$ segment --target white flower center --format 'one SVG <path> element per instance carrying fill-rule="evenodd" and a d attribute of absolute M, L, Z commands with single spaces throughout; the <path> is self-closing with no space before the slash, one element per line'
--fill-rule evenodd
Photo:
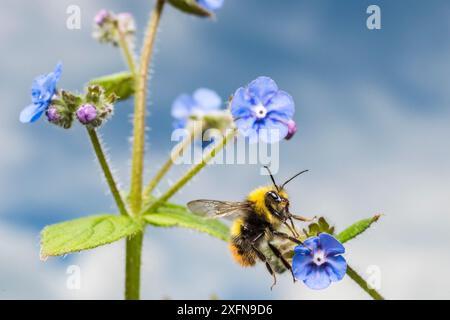
<path fill-rule="evenodd" d="M 267 110 L 261 103 L 253 108 L 253 111 L 258 119 L 261 119 L 266 117 L 267 113 Z"/>
<path fill-rule="evenodd" d="M 318 266 L 319 266 L 326 262 L 326 259 L 324 251 L 320 250 L 319 250 L 315 252 L 313 258 L 313 262 Z"/>

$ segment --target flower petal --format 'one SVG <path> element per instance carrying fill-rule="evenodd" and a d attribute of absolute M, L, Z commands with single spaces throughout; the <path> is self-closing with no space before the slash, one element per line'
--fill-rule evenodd
<path fill-rule="evenodd" d="M 297 245 L 294 249 L 294 253 L 296 254 L 305 255 L 303 256 L 311 255 L 311 251 L 308 247 L 301 245 Z"/>
<path fill-rule="evenodd" d="M 46 75 L 41 75 L 34 79 L 32 86 L 32 102 L 37 105 L 44 104 L 49 104 L 55 92 L 57 84 L 61 76 L 62 72 L 62 64 L 58 63 L 54 71 Z"/>
<path fill-rule="evenodd" d="M 246 118 L 247 117 L 253 116 L 252 110 L 253 106 L 251 99 L 251 98 L 248 94 L 247 90 L 244 88 L 239 88 L 235 93 L 232 100 L 231 105 L 231 112 L 233 116 L 234 119 Z"/>
<path fill-rule="evenodd" d="M 310 256 L 305 256 L 297 254 L 295 254 L 292 261 L 292 268 L 295 278 L 299 280 L 304 281 L 307 277 L 313 270 L 315 266 L 312 262 L 312 257 Z"/>
<path fill-rule="evenodd" d="M 198 4 L 204 8 L 208 10 L 214 11 L 219 9 L 223 6 L 224 0 L 197 0 Z"/>
<path fill-rule="evenodd" d="M 342 280 L 346 273 L 347 268 L 347 264 L 345 258 L 341 256 L 332 256 L 334 257 L 329 257 L 327 258 L 327 262 L 325 265 L 326 270 L 331 280 L 331 281 L 336 282 Z"/>
<path fill-rule="evenodd" d="M 344 247 L 337 239 L 330 235 L 325 233 L 321 233 L 319 236 L 321 249 L 322 248 L 323 249 L 327 257 L 345 253 L 345 249 Z"/>
<path fill-rule="evenodd" d="M 254 127 L 254 126 L 256 119 L 250 116 L 251 117 L 245 117 L 239 118 L 236 120 L 235 121 L 236 126 L 238 127 L 242 135 L 246 137 L 250 135 L 251 132 L 255 130 Z"/>
<path fill-rule="evenodd" d="M 312 237 L 310 238 L 309 238 L 303 242 L 305 246 L 313 251 L 314 251 L 318 248 L 319 248 L 320 243 L 319 241 L 319 237 Z"/>
<path fill-rule="evenodd" d="M 55 81 L 57 82 L 59 81 L 62 74 L 62 64 L 60 61 L 56 66 L 54 71 L 53 73 Z"/>
<path fill-rule="evenodd" d="M 279 91 L 271 97 L 269 101 L 265 104 L 268 114 L 272 113 L 279 116 L 283 118 L 287 121 L 291 120 L 295 112 L 295 104 L 292 96 L 287 93 L 283 91 Z"/>
<path fill-rule="evenodd" d="M 208 111 L 220 109 L 220 108 L 222 104 L 222 100 L 220 96 L 214 91 L 209 89 L 204 88 L 200 88 L 195 91 L 193 95 L 193 99 L 198 103 L 196 104 L 204 110 L 204 111 Z"/>
<path fill-rule="evenodd" d="M 260 103 L 261 103 L 265 106 L 269 101 L 279 90 L 277 85 L 274 80 L 268 77 L 260 77 L 250 83 L 248 87 L 248 90 L 251 96 L 256 97 Z"/>
<path fill-rule="evenodd" d="M 263 125 L 260 126 L 259 134 L 261 142 L 272 144 L 278 142 L 286 137 L 288 133 L 288 127 L 286 123 L 276 120 L 270 118 L 266 118 Z"/>
<path fill-rule="evenodd" d="M 21 111 L 20 116 L 20 122 L 25 123 L 32 123 L 39 119 L 42 115 L 46 108 L 42 105 L 38 105 L 32 104 L 30 105 Z"/>
<path fill-rule="evenodd" d="M 328 274 L 323 266 L 319 267 L 315 266 L 312 272 L 308 274 L 305 280 L 304 281 L 305 285 L 314 290 L 321 290 L 326 288 L 331 284 L 331 280 Z"/>
<path fill-rule="evenodd" d="M 172 108 L 171 112 L 172 116 L 176 119 L 181 120 L 188 118 L 190 116 L 191 112 L 195 105 L 195 101 L 192 98 L 192 97 L 186 94 L 182 94 L 176 99 L 172 105 Z"/>

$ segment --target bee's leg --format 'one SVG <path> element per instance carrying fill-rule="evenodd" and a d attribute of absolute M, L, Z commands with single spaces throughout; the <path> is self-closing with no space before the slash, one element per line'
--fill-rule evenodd
<path fill-rule="evenodd" d="M 288 235 L 288 234 L 278 231 L 275 230 L 271 232 L 273 235 L 280 238 L 289 240 L 299 245 L 306 247 L 304 243 L 298 239 L 295 238 Z"/>
<path fill-rule="evenodd" d="M 277 281 L 275 273 L 273 270 L 266 257 L 255 245 L 251 245 L 253 250 L 261 261 L 265 263 L 267 269 L 272 276 L 273 278 L 273 283 L 270 289 L 272 290 L 275 285 L 276 285 Z"/>
<path fill-rule="evenodd" d="M 288 229 L 292 229 L 291 232 L 292 232 L 294 237 L 299 237 L 298 231 L 297 231 L 294 223 L 292 217 L 289 217 L 289 221 L 290 221 L 291 228 L 288 227 Z"/>
<path fill-rule="evenodd" d="M 317 219 L 317 216 L 315 216 L 312 218 L 307 218 L 302 216 L 296 215 L 292 215 L 291 213 L 291 217 L 294 219 L 305 222 L 311 222 Z"/>
<path fill-rule="evenodd" d="M 288 262 L 282 254 L 277 247 L 270 243 L 268 243 L 268 245 L 271 250 L 277 258 L 279 258 L 285 267 L 290 271 L 293 278 L 294 284 L 296 281 L 296 279 L 294 274 L 292 268 L 291 264 Z"/>

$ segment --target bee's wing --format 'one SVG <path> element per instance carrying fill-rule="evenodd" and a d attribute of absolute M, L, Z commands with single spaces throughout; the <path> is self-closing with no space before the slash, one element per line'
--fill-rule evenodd
<path fill-rule="evenodd" d="M 240 215 L 248 213 L 252 210 L 249 202 L 233 202 L 213 200 L 196 200 L 188 203 L 187 206 L 190 210 L 192 212 L 195 214 L 212 218 L 222 218 L 234 215 Z"/>

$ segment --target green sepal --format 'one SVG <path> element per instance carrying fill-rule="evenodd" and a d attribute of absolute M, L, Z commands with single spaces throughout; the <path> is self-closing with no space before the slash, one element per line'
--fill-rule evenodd
<path fill-rule="evenodd" d="M 324 217 L 320 217 L 317 222 L 312 223 L 309 225 L 307 230 L 305 229 L 303 230 L 304 234 L 308 237 L 314 237 L 318 235 L 319 233 L 323 233 L 334 234 L 335 227 L 334 229 L 334 227 L 329 225 L 329 224 Z"/>
<path fill-rule="evenodd" d="M 79 251 L 91 249 L 117 241 L 125 237 L 129 237 L 143 229 L 142 225 L 134 221 L 131 217 L 105 214 L 107 215 L 98 215 L 86 217 L 45 227 L 41 233 L 41 258 L 44 259 L 50 256 L 59 256 Z"/>
<path fill-rule="evenodd" d="M 173 204 L 167 203 L 162 206 L 154 213 L 147 213 L 144 215 L 144 219 L 147 223 L 157 227 L 178 227 L 190 229 L 205 233 L 222 240 L 227 241 L 229 240 L 229 227 L 217 220 L 205 218 L 192 213 L 185 207 Z"/>
<path fill-rule="evenodd" d="M 372 224 L 378 221 L 381 215 L 376 215 L 372 217 L 367 219 L 361 220 L 355 223 L 337 235 L 337 239 L 342 243 L 344 243 L 356 237 L 361 234 L 369 228 L 370 228 Z"/>
<path fill-rule="evenodd" d="M 168 0 L 169 3 L 176 8 L 186 13 L 199 16 L 202 17 L 210 17 L 208 18 L 214 17 L 214 13 L 211 12 L 202 7 L 194 0 Z"/>
<path fill-rule="evenodd" d="M 61 97 L 62 101 L 70 112 L 75 112 L 82 102 L 82 98 L 68 91 L 62 90 L 61 93 Z"/>
<path fill-rule="evenodd" d="M 123 72 L 96 78 L 89 81 L 88 86 L 97 85 L 103 87 L 105 91 L 105 95 L 109 97 L 113 94 L 119 100 L 126 100 L 134 94 L 134 80 L 132 74 L 129 72 Z"/>

